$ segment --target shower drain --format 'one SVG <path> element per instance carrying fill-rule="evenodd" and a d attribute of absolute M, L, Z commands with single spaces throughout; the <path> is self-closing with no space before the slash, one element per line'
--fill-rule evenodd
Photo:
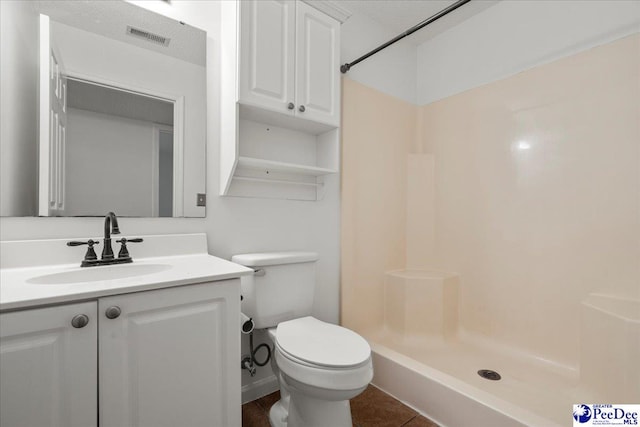
<path fill-rule="evenodd" d="M 484 378 L 490 380 L 496 381 L 501 379 L 501 375 L 497 372 L 492 370 L 482 369 L 477 372 L 482 378 Z"/>

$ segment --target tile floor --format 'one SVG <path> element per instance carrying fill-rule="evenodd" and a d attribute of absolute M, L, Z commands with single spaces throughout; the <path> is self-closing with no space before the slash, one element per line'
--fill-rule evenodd
<path fill-rule="evenodd" d="M 362 394 L 351 400 L 351 408 L 354 427 L 437 427 L 436 424 L 377 388 L 370 385 Z M 242 408 L 243 427 L 269 427 L 268 414 L 269 409 L 279 398 L 279 391 L 252 402 L 246 403 Z"/>

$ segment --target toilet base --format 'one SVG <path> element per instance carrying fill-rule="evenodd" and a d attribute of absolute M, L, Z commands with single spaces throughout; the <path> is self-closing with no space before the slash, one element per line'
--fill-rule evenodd
<path fill-rule="evenodd" d="M 373 370 L 370 357 L 364 364 L 347 371 L 339 369 L 332 371 L 317 367 L 310 367 L 287 358 L 282 355 L 278 346 L 274 345 L 271 362 L 272 368 L 278 379 L 281 399 L 270 408 L 269 415 L 269 420 L 271 427 L 353 427 L 349 400 L 363 392 L 372 378 Z M 269 329 L 269 337 L 276 343 L 276 329 Z M 284 373 L 280 363 L 284 363 L 284 367 L 294 374 L 293 377 Z M 301 373 L 304 380 L 295 379 L 297 374 L 299 378 Z"/>
<path fill-rule="evenodd" d="M 331 401 L 321 400 L 295 393 L 291 395 L 288 412 L 287 423 L 277 425 L 272 422 L 272 427 L 352 427 L 352 421 L 349 401 Z"/>
<path fill-rule="evenodd" d="M 319 400 L 303 395 L 296 395 L 291 398 L 287 406 L 282 399 L 273 404 L 269 412 L 269 424 L 273 427 L 352 427 L 351 414 L 351 407 L 348 400 L 334 401 Z"/>
<path fill-rule="evenodd" d="M 287 427 L 287 423 L 288 413 L 287 409 L 284 407 L 282 400 L 278 400 L 270 409 L 269 414 L 269 421 L 271 427 Z"/>

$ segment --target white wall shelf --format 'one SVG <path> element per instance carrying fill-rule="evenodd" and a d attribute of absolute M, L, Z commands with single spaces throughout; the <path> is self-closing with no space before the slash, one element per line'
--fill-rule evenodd
<path fill-rule="evenodd" d="M 312 187 L 320 187 L 324 186 L 324 183 L 311 183 L 294 181 L 280 180 L 275 180 L 259 178 L 239 176 L 235 176 L 234 180 L 240 181 L 255 182 L 259 182 L 273 184 L 292 185 L 296 185 Z"/>
<path fill-rule="evenodd" d="M 274 172 L 314 176 L 320 176 L 337 173 L 337 170 L 312 166 L 290 163 L 247 157 L 239 156 L 237 167 L 261 171 L 267 173 Z"/>

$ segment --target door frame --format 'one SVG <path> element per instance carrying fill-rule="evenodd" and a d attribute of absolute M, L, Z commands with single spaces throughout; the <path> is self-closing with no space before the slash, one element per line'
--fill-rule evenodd
<path fill-rule="evenodd" d="M 101 76 L 84 73 L 67 68 L 65 76 L 68 80 L 74 80 L 157 99 L 173 103 L 173 145 L 174 149 L 173 162 L 174 171 L 173 176 L 173 217 L 182 217 L 184 213 L 184 130 L 185 105 L 184 95 L 159 91 L 143 87 L 111 80 Z M 42 111 L 44 101 L 47 107 L 47 115 L 43 120 L 41 110 L 40 132 L 41 142 L 44 132 L 48 134 L 50 125 L 48 121 L 48 107 L 50 100 L 48 95 L 44 96 L 42 82 L 44 71 L 49 75 L 49 66 L 45 68 L 41 66 L 40 108 Z M 47 176 L 49 170 L 43 170 L 43 166 L 48 169 L 48 164 L 44 165 L 42 159 L 50 157 L 49 148 L 40 143 L 40 175 L 46 172 Z M 48 182 L 43 194 L 44 183 L 40 178 L 39 195 L 39 200 L 44 200 L 48 198 Z M 42 64 L 49 64 L 48 51 L 44 52 L 41 48 L 40 59 Z M 41 15 L 41 24 L 46 17 L 46 26 L 49 27 L 49 18 L 45 15 Z M 48 211 L 44 214 L 40 208 L 39 216 L 48 216 Z M 45 41 L 41 30 L 41 44 Z M 45 55 L 47 57 L 46 62 L 42 62 Z M 47 33 L 47 43 L 49 38 Z"/>
<path fill-rule="evenodd" d="M 151 168 L 152 178 L 152 217 L 159 217 L 159 140 L 161 132 L 170 132 L 175 140 L 174 128 L 163 124 L 154 123 L 152 133 L 152 163 Z M 172 214 L 174 218 L 177 207 L 175 188 L 172 188 L 173 195 L 172 204 Z M 173 164 L 174 176 L 176 169 L 176 148 L 174 144 L 173 155 Z M 172 179 L 175 185 L 175 175 Z"/>

